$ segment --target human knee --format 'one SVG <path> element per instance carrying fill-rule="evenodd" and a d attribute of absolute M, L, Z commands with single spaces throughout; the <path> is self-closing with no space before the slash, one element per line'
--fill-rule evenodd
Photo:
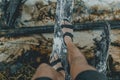
<path fill-rule="evenodd" d="M 44 63 L 43 63 L 38 67 L 45 67 L 50 66 L 48 64 Z"/>
<path fill-rule="evenodd" d="M 53 79 L 56 77 L 54 76 L 55 74 L 53 70 L 48 64 L 44 63 L 42 63 L 37 69 L 35 74 L 35 78 L 42 77 L 47 77 L 55 80 L 57 79 Z M 34 79 L 33 78 L 33 80 L 34 80 Z"/>
<path fill-rule="evenodd" d="M 42 63 L 38 68 L 37 70 L 49 69 L 49 65 L 45 63 Z"/>

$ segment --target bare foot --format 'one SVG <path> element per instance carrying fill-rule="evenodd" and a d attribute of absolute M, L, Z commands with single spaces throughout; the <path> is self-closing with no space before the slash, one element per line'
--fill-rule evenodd
<path fill-rule="evenodd" d="M 73 29 L 69 28 L 64 28 L 66 27 L 62 28 L 62 30 L 63 34 L 67 32 L 71 33 L 72 35 L 73 33 Z M 66 35 L 64 38 L 65 43 L 67 44 L 70 40 L 71 43 L 72 41 L 71 37 Z M 72 25 L 70 22 L 66 21 L 62 21 L 62 25 Z"/>
<path fill-rule="evenodd" d="M 65 78 L 65 71 L 63 69 L 58 71 L 59 68 L 63 68 L 62 63 L 60 61 L 58 61 L 59 60 L 59 57 L 58 54 L 54 54 L 54 56 L 51 58 L 51 60 L 50 60 L 50 64 L 52 64 L 53 63 L 54 64 L 53 66 L 54 69 L 60 73 L 61 76 L 63 76 Z M 54 61 L 56 64 L 54 64 Z M 57 62 L 57 63 L 56 63 Z"/>

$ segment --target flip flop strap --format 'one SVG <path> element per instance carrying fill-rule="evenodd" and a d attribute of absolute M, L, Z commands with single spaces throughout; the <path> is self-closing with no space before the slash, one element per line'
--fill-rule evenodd
<path fill-rule="evenodd" d="M 60 67 L 55 70 L 58 71 L 58 72 L 64 70 L 64 68 L 62 67 Z"/>
<path fill-rule="evenodd" d="M 72 37 L 71 38 L 73 42 L 73 34 L 69 32 L 67 32 L 63 34 L 63 38 L 66 36 Z"/>
<path fill-rule="evenodd" d="M 49 64 L 52 66 L 54 66 L 58 63 L 61 62 L 61 59 L 58 59 Z M 55 70 L 58 71 L 58 72 L 64 70 L 64 68 L 62 67 L 60 67 Z"/>
<path fill-rule="evenodd" d="M 61 62 L 61 59 L 58 59 L 50 63 L 51 66 L 55 66 L 57 63 Z"/>
<path fill-rule="evenodd" d="M 63 21 L 71 22 L 70 21 L 70 20 L 66 18 L 64 18 Z"/>

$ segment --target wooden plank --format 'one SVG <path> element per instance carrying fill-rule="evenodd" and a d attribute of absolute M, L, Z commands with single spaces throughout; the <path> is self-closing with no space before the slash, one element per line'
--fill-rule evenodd
<path fill-rule="evenodd" d="M 27 35 L 35 34 L 46 33 L 53 33 L 54 31 L 54 25 L 47 25 L 43 26 L 39 26 L 29 27 L 25 27 L 13 29 L 0 29 L 0 37 L 5 36 L 9 36 L 13 37 Z M 105 24 L 105 22 L 96 22 L 94 23 L 88 23 L 74 24 L 75 27 L 74 28 L 75 31 L 86 30 L 100 30 L 104 28 Z M 111 29 L 120 29 L 120 21 L 109 21 L 107 22 L 111 25 Z"/>
<path fill-rule="evenodd" d="M 54 54 L 58 54 L 62 61 L 62 63 L 66 73 L 66 79 L 64 80 L 70 80 L 70 76 L 68 72 L 68 66 L 67 58 L 66 54 L 67 56 L 67 51 L 66 47 L 64 43 L 63 36 L 63 34 L 61 30 L 61 23 L 63 19 L 68 19 L 70 22 L 72 18 L 71 16 L 73 9 L 74 0 L 57 0 L 56 16 L 56 21 L 54 29 L 54 41 L 53 50 L 51 56 L 51 58 Z"/>
<path fill-rule="evenodd" d="M 105 25 L 103 31 L 101 35 L 101 39 L 100 40 L 94 39 L 96 48 L 95 51 L 95 66 L 98 71 L 106 75 L 107 75 L 107 65 L 108 67 L 107 63 L 109 54 L 109 50 L 111 41 L 110 36 L 110 29 L 111 31 L 110 26 L 107 22 L 106 27 Z"/>

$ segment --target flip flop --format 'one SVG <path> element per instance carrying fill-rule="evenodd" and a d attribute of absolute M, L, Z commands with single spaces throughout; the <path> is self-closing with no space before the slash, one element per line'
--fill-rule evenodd
<path fill-rule="evenodd" d="M 50 64 L 55 70 L 59 72 L 63 70 L 64 70 L 63 66 L 61 62 L 61 60 L 58 56 L 58 59 L 54 60 L 55 61 L 50 62 Z M 61 63 L 61 66 L 59 68 L 58 66 L 56 70 L 54 67 L 55 66 L 59 63 Z M 52 59 L 54 57 L 53 55 Z"/>
<path fill-rule="evenodd" d="M 62 30 L 64 28 L 74 29 L 74 26 L 70 24 L 65 24 L 61 25 Z M 73 42 L 73 34 L 70 32 L 65 32 L 63 35 L 63 40 L 65 36 L 69 36 L 72 40 Z M 68 20 L 68 19 L 63 19 L 63 21 L 71 22 Z M 65 42 L 64 41 L 64 43 L 65 43 Z"/>

